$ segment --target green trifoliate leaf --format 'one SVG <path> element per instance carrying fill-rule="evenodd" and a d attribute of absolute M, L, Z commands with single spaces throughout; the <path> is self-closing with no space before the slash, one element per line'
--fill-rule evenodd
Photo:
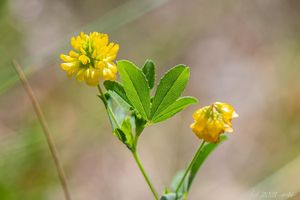
<path fill-rule="evenodd" d="M 148 84 L 151 90 L 154 86 L 155 82 L 155 65 L 153 61 L 149 59 L 147 59 L 142 69 L 143 72 L 147 79 L 148 83 Z"/>
<path fill-rule="evenodd" d="M 172 104 L 178 99 L 185 88 L 187 84 L 189 77 L 189 69 L 187 66 L 183 65 L 177 65 L 166 73 L 162 78 L 159 83 L 159 84 L 156 90 L 155 97 L 154 95 L 151 111 L 151 119 L 155 119 L 157 117 L 168 107 Z"/>
<path fill-rule="evenodd" d="M 136 65 L 129 61 L 124 60 L 116 62 L 119 68 L 120 79 L 121 78 L 124 89 L 129 100 L 134 109 L 138 111 L 144 119 L 149 119 L 150 115 L 150 89 L 147 82 L 146 78 L 141 69 L 139 69 Z"/>
<path fill-rule="evenodd" d="M 197 103 L 198 101 L 197 99 L 193 97 L 188 97 L 189 96 L 185 97 L 181 97 L 174 102 L 174 103 L 169 106 L 158 115 L 154 118 L 151 120 L 155 123 L 157 123 L 165 120 L 172 117 L 173 116 L 190 105 L 193 104 Z"/>

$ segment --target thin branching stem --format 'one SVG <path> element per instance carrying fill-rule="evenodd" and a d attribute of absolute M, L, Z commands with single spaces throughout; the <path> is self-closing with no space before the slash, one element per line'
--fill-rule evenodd
<path fill-rule="evenodd" d="M 62 164 L 59 158 L 58 152 L 48 125 L 39 103 L 21 67 L 16 61 L 12 62 L 14 68 L 16 71 L 23 85 L 25 90 L 28 95 L 33 106 L 35 112 L 43 129 L 46 140 L 53 159 L 55 164 L 58 175 L 64 194 L 66 200 L 71 200 L 71 196 L 69 190 L 69 189 L 64 170 L 63 169 Z"/>

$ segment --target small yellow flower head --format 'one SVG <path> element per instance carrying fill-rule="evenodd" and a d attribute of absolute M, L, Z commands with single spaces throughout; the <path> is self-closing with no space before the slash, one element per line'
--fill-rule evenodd
<path fill-rule="evenodd" d="M 65 62 L 61 64 L 61 68 L 66 71 L 68 76 L 71 77 L 75 74 L 78 81 L 84 81 L 91 86 L 95 86 L 99 83 L 100 79 L 107 80 L 112 80 L 116 79 L 117 68 L 115 63 L 113 62 L 117 55 L 119 48 L 119 44 L 109 43 L 109 39 L 107 34 L 97 33 L 99 32 L 93 32 L 88 35 L 81 32 L 79 36 L 71 38 L 71 45 L 74 50 L 70 51 L 68 55 L 62 54 L 61 53 L 60 58 Z"/>
<path fill-rule="evenodd" d="M 207 142 L 217 142 L 219 141 L 219 137 L 222 133 L 227 132 L 233 132 L 232 125 L 231 120 L 232 122 L 232 118 L 234 118 L 238 117 L 238 115 L 234 110 L 234 108 L 230 105 L 226 103 L 216 102 L 209 106 L 206 106 L 198 110 L 193 114 L 194 122 L 190 127 L 191 127 L 193 131 L 197 136 L 198 138 L 202 139 Z"/>

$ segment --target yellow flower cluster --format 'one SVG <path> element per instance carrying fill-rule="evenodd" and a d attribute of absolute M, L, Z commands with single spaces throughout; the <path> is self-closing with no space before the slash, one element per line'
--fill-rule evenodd
<path fill-rule="evenodd" d="M 75 74 L 78 81 L 84 81 L 91 86 L 95 86 L 99 83 L 100 79 L 107 80 L 112 80 L 116 79 L 117 68 L 114 62 L 117 55 L 119 48 L 119 44 L 109 43 L 109 39 L 107 34 L 97 33 L 99 32 L 93 32 L 88 35 L 81 32 L 79 36 L 71 38 L 71 45 L 74 50 L 70 51 L 68 55 L 62 54 L 61 53 L 60 58 L 65 62 L 61 64 L 61 68 L 66 71 L 68 76 L 71 77 Z"/>
<path fill-rule="evenodd" d="M 238 117 L 238 115 L 234 110 L 234 108 L 230 105 L 226 103 L 216 102 L 209 106 L 206 106 L 198 110 L 193 114 L 194 122 L 191 126 L 192 130 L 196 134 L 198 138 L 202 139 L 207 142 L 217 142 L 219 141 L 219 137 L 222 133 L 227 132 L 233 132 L 232 125 L 231 120 L 232 122 L 232 118 L 234 118 Z"/>

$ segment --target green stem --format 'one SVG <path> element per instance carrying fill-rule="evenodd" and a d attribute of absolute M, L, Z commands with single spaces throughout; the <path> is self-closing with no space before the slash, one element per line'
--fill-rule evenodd
<path fill-rule="evenodd" d="M 155 200 L 159 200 L 159 199 L 158 195 L 147 174 L 146 173 L 146 172 L 142 164 L 141 163 L 136 151 L 132 151 L 133 156 L 140 170 L 144 177 L 144 178 L 148 185 L 154 196 Z"/>
<path fill-rule="evenodd" d="M 101 88 L 100 84 L 98 84 L 97 87 L 101 97 L 102 97 L 102 98 L 104 102 L 106 108 L 107 106 L 107 101 Z"/>
<path fill-rule="evenodd" d="M 184 182 L 185 179 L 191 169 L 195 162 L 203 147 L 205 143 L 205 141 L 203 141 L 199 147 L 197 151 L 189 165 L 185 172 L 176 189 L 176 194 L 177 194 L 180 188 Z"/>

